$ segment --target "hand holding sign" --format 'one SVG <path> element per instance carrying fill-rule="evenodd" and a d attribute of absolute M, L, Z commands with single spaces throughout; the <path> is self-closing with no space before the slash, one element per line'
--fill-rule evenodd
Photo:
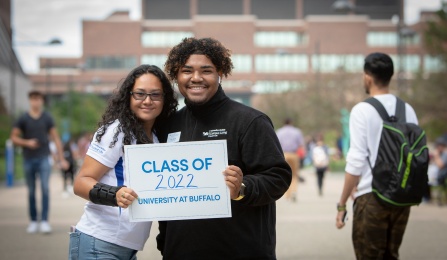
<path fill-rule="evenodd" d="M 117 191 L 116 195 L 116 199 L 118 206 L 122 208 L 126 208 L 133 203 L 134 200 L 138 197 L 136 193 L 131 189 L 126 187 L 123 187 Z"/>
<path fill-rule="evenodd" d="M 225 180 L 227 185 L 230 190 L 230 195 L 231 199 L 236 199 L 239 195 L 239 194 L 241 187 L 243 176 L 242 170 L 238 167 L 233 165 L 231 165 L 227 167 L 223 173 L 225 176 Z"/>

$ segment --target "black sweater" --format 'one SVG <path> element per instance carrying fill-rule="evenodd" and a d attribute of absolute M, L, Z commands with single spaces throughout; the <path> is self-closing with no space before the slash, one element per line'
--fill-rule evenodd
<path fill-rule="evenodd" d="M 228 159 L 228 164 L 240 167 L 244 175 L 243 182 L 246 186 L 244 199 L 237 201 L 231 201 L 232 211 L 232 218 L 168 221 L 159 222 L 160 233 L 157 237 L 157 247 L 166 259 L 276 259 L 275 251 L 276 241 L 276 212 L 275 201 L 281 197 L 289 187 L 291 180 L 291 171 L 283 156 L 281 148 L 270 119 L 264 114 L 256 110 L 229 99 L 220 86 L 218 91 L 212 99 L 204 105 L 196 106 L 186 103 L 186 107 L 177 112 L 170 124 L 162 132 L 160 136 L 161 141 L 165 141 L 168 133 L 181 132 L 180 142 L 227 139 Z"/>

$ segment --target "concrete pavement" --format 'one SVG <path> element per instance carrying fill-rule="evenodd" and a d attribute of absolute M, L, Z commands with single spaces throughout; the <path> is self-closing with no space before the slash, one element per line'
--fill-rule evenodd
<path fill-rule="evenodd" d="M 295 204 L 282 199 L 277 202 L 277 256 L 280 260 L 309 259 L 333 259 L 338 260 L 355 259 L 352 247 L 351 238 L 352 221 L 348 220 L 346 227 L 340 231 L 335 228 L 335 206 L 340 194 L 343 183 L 343 174 L 337 173 L 326 174 L 324 192 L 322 197 L 318 196 L 316 180 L 312 169 L 306 169 L 302 174 L 307 181 L 298 185 L 298 200 Z M 27 191 L 24 183 L 17 183 L 13 188 L 0 187 L 0 259 L 67 259 L 69 225 L 76 224 L 83 212 L 84 200 L 73 195 L 68 197 L 62 195 L 62 179 L 59 172 L 53 172 L 51 179 L 51 201 L 50 222 L 53 228 L 53 233 L 48 235 L 36 234 L 27 234 L 25 230 L 28 224 L 27 203 Z M 402 259 L 419 260 L 419 259 L 432 260 L 447 259 L 445 248 L 447 244 L 447 207 L 439 207 L 433 204 L 423 204 L 418 207 L 413 207 L 406 233 L 400 251 Z M 158 232 L 158 223 L 153 223 L 151 235 L 143 251 L 138 253 L 138 259 L 162 259 L 155 246 L 155 237 Z M 352 210 L 349 210 L 349 218 L 352 218 Z"/>

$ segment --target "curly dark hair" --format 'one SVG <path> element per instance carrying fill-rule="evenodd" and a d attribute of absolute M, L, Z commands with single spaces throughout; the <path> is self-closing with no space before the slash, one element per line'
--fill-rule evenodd
<path fill-rule="evenodd" d="M 191 54 L 201 54 L 207 56 L 212 62 L 216 68 L 217 71 L 222 73 L 226 77 L 231 74 L 233 66 L 231 59 L 231 51 L 223 46 L 218 40 L 211 38 L 203 38 L 199 39 L 193 38 L 184 38 L 181 42 L 170 50 L 165 66 L 165 70 L 171 80 L 175 80 L 177 76 L 179 69 L 184 66 Z"/>
<path fill-rule="evenodd" d="M 140 65 L 131 71 L 118 87 L 117 91 L 114 92 L 108 102 L 107 108 L 102 116 L 102 120 L 98 124 L 99 128 L 95 139 L 100 142 L 107 129 L 115 120 L 119 119 L 118 131 L 116 131 L 113 139 L 110 144 L 110 148 L 114 146 L 118 139 L 118 135 L 120 132 L 124 132 L 123 144 L 128 145 L 132 143 L 132 139 L 136 139 L 138 143 L 153 143 L 152 137 L 147 136 L 144 130 L 143 125 L 130 108 L 131 92 L 134 86 L 136 79 L 145 74 L 152 74 L 158 78 L 161 81 L 164 95 L 164 103 L 162 111 L 155 121 L 153 128 L 156 133 L 160 124 L 176 112 L 178 104 L 174 90 L 170 82 L 164 72 L 156 66 L 152 65 Z"/>

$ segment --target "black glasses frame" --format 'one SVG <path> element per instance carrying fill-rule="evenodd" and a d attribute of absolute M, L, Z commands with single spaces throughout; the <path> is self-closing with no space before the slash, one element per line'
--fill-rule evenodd
<path fill-rule="evenodd" d="M 151 93 L 139 92 L 135 92 L 131 91 L 130 93 L 135 100 L 139 100 L 141 101 L 146 100 L 146 99 L 149 95 L 149 98 L 153 101 L 162 101 L 165 95 L 164 93 Z M 142 95 L 143 94 L 145 95 L 142 97 L 138 95 Z"/>

